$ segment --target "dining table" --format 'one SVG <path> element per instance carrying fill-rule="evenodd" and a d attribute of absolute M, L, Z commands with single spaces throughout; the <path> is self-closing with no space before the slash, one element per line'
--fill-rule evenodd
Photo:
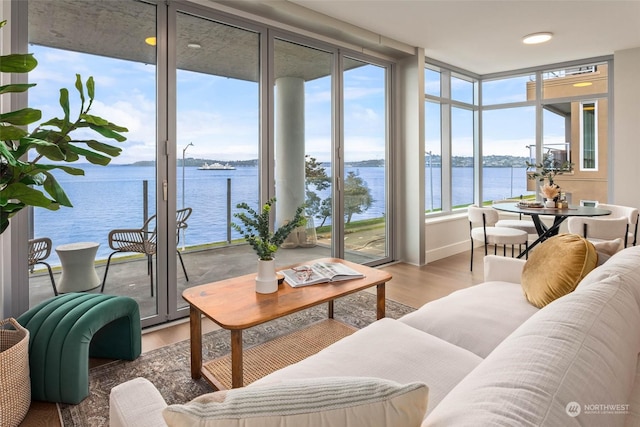
<path fill-rule="evenodd" d="M 580 217 L 606 216 L 611 214 L 610 210 L 589 206 L 576 206 L 572 205 L 562 208 L 548 208 L 541 204 L 539 206 L 531 203 L 524 204 L 517 201 L 512 202 L 496 203 L 491 206 L 497 210 L 531 216 L 539 237 L 523 251 L 518 255 L 518 259 L 524 256 L 538 244 L 555 235 L 557 235 L 561 224 L 568 218 L 573 216 Z M 548 226 L 542 221 L 541 216 L 554 216 L 552 225 Z"/>

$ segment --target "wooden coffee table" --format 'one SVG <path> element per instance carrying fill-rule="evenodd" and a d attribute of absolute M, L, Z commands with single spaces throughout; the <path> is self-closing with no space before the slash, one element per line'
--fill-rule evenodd
<path fill-rule="evenodd" d="M 194 380 L 204 375 L 207 380 L 215 385 L 215 379 L 209 378 L 208 372 L 202 370 L 202 332 L 201 319 L 204 315 L 223 328 L 231 331 L 231 348 L 232 388 L 243 387 L 243 353 L 242 330 L 324 303 L 328 303 L 328 317 L 333 319 L 333 300 L 374 286 L 377 286 L 377 319 L 385 317 L 385 283 L 391 279 L 391 275 L 385 271 L 335 258 L 324 258 L 299 264 L 309 264 L 320 261 L 343 263 L 364 274 L 365 278 L 294 288 L 285 283 L 279 286 L 279 290 L 272 294 L 259 294 L 255 292 L 255 273 L 189 288 L 183 292 L 183 297 L 190 305 L 190 329 L 191 375 Z"/>

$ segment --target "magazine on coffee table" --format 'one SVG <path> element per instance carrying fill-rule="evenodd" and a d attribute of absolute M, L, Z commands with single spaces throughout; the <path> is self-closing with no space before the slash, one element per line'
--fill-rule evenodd
<path fill-rule="evenodd" d="M 303 265 L 280 271 L 285 277 L 285 281 L 292 287 L 298 287 L 322 283 L 333 282 L 365 277 L 365 275 L 341 263 L 323 262 L 317 262 L 309 265 Z"/>

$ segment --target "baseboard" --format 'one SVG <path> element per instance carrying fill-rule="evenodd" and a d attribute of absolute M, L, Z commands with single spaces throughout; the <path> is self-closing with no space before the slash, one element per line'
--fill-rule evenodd
<path fill-rule="evenodd" d="M 427 264 L 431 262 L 435 261 L 464 252 L 469 250 L 469 240 L 460 242 L 430 250 L 425 252 L 425 260 Z"/>

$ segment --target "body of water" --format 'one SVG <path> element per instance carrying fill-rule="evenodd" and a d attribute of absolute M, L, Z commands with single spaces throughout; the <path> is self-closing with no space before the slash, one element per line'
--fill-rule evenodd
<path fill-rule="evenodd" d="M 155 214 L 155 171 L 154 167 L 112 165 L 107 167 L 84 165 L 85 177 L 76 177 L 61 173 L 55 173 L 74 206 L 54 211 L 38 208 L 34 210 L 34 237 L 51 237 L 54 246 L 74 242 L 91 241 L 100 243 L 97 258 L 106 258 L 111 251 L 108 245 L 108 235 L 111 230 L 122 228 L 140 228 L 145 219 L 145 199 L 148 216 Z M 194 167 L 184 167 L 184 198 L 183 193 L 182 167 L 177 169 L 177 208 L 190 207 L 194 210 L 188 221 L 185 243 L 189 246 L 227 240 L 227 179 L 231 179 L 231 212 L 237 212 L 235 206 L 243 201 L 257 207 L 258 193 L 258 169 L 254 167 L 240 167 L 235 170 L 201 171 Z M 485 200 L 495 200 L 526 193 L 525 168 L 485 168 L 484 173 Z M 370 209 L 362 214 L 354 214 L 352 221 L 385 216 L 385 204 L 384 167 L 359 167 L 345 170 L 357 172 L 371 190 L 374 201 Z M 471 168 L 454 168 L 452 172 L 453 188 L 453 206 L 467 204 L 473 201 L 473 172 Z M 441 169 L 427 167 L 426 172 L 427 183 L 425 197 L 426 210 L 439 209 L 441 205 L 440 185 Z M 53 250 L 49 259 L 53 265 L 60 264 Z M 240 238 L 239 234 L 233 230 L 232 239 Z M 328 190 L 319 194 L 326 198 L 329 194 Z M 433 198 L 431 192 L 430 178 L 433 182 Z M 315 219 L 316 225 L 321 223 L 321 219 Z M 325 224 L 331 224 L 330 217 Z"/>

